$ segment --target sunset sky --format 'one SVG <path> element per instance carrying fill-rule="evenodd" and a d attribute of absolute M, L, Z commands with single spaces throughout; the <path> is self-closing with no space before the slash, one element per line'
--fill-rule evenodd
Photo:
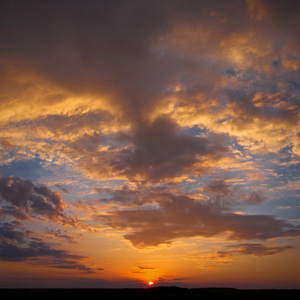
<path fill-rule="evenodd" d="M 90 287 L 94 288 L 147 287 L 151 280 L 154 285 L 173 285 L 185 287 L 288 288 L 300 288 L 300 76 L 300 1 L 281 0 L 17 0 L 0 0 L 0 287 Z"/>

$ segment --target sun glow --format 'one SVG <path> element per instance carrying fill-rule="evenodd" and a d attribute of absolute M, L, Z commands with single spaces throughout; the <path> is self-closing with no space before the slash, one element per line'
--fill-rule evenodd
<path fill-rule="evenodd" d="M 151 281 L 149 281 L 148 285 L 151 286 L 153 285 L 153 282 Z"/>

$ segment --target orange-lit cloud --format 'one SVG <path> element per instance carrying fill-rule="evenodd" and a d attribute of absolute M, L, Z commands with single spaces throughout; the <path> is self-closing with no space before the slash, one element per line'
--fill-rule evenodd
<path fill-rule="evenodd" d="M 0 216 L 1 260 L 11 267 L 24 262 L 24 268 L 36 264 L 35 274 L 46 274 L 48 268 L 55 268 L 63 279 L 86 274 L 93 283 L 110 284 L 109 280 L 134 284 L 138 282 L 191 282 L 200 275 L 198 266 L 185 267 L 190 253 L 198 253 L 201 241 L 203 260 L 228 261 L 259 257 L 267 263 L 266 256 L 286 257 L 298 248 L 299 228 L 299 162 L 300 149 L 299 18 L 300 7 L 297 1 L 262 0 L 198 1 L 87 1 L 83 3 L 66 1 L 15 1 L 3 1 L 0 5 Z"/>
<path fill-rule="evenodd" d="M 140 207 L 134 207 L 119 211 L 110 211 L 108 214 L 95 216 L 98 221 L 104 222 L 117 230 L 129 229 L 130 233 L 124 235 L 124 237 L 129 240 L 137 247 L 157 246 L 161 244 L 169 244 L 173 240 L 177 238 L 198 236 L 209 237 L 217 236 L 223 233 L 228 233 L 228 239 L 239 240 L 250 240 L 254 239 L 263 240 L 279 237 L 299 235 L 299 228 L 268 215 L 242 215 L 229 212 L 230 206 L 216 203 L 213 197 L 211 201 L 205 202 L 194 200 L 185 195 L 175 195 L 170 193 L 165 190 L 136 191 L 124 189 L 115 193 L 112 190 L 112 198 L 108 198 L 108 201 L 117 201 L 123 204 L 139 204 Z M 255 203 L 264 201 L 257 193 L 252 193 L 247 200 Z M 227 192 L 223 184 L 221 193 L 222 192 L 224 196 Z M 218 184 L 212 183 L 207 189 Z"/>
<path fill-rule="evenodd" d="M 261 244 L 256 243 L 248 244 L 239 244 L 228 246 L 228 248 L 232 248 L 230 250 L 226 251 L 218 251 L 217 253 L 213 254 L 208 259 L 215 260 L 229 261 L 231 260 L 238 257 L 246 255 L 253 255 L 257 257 L 267 256 L 274 255 L 281 253 L 289 249 L 291 249 L 294 247 L 290 246 L 266 246 Z"/>

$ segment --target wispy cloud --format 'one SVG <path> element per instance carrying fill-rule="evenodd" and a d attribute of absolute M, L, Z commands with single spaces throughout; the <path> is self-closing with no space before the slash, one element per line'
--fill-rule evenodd
<path fill-rule="evenodd" d="M 284 246 L 266 246 L 262 244 L 256 243 L 249 243 L 245 244 L 239 244 L 227 246 L 227 247 L 232 249 L 225 251 L 219 251 L 215 253 L 210 255 L 208 258 L 210 260 L 216 260 L 229 261 L 236 258 L 241 257 L 239 256 L 252 255 L 258 257 L 274 255 L 284 252 L 289 249 L 293 249 L 294 247 L 286 245 Z"/>
<path fill-rule="evenodd" d="M 81 262 L 86 257 L 69 253 L 68 251 L 55 249 L 41 239 L 36 237 L 34 233 L 26 230 L 18 221 L 7 223 L 2 223 L 0 229 L 1 243 L 0 260 L 11 262 L 21 262 L 33 259 L 40 259 L 40 264 L 44 264 L 50 267 L 68 269 L 73 269 L 88 273 L 94 273 L 94 270 Z"/>

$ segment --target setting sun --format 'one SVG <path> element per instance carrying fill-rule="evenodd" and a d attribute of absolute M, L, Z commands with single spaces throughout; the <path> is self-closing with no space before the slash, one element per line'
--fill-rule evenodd
<path fill-rule="evenodd" d="M 176 294 L 176 288 L 226 287 L 240 289 L 300 289 L 300 207 L 299 202 L 300 176 L 300 0 L 279 1 L 269 0 L 185 1 L 179 0 L 141 1 L 137 0 L 107 1 L 0 0 L 0 299 L 4 288 L 54 288 L 145 289 L 147 297 L 154 297 L 162 288 Z"/>

